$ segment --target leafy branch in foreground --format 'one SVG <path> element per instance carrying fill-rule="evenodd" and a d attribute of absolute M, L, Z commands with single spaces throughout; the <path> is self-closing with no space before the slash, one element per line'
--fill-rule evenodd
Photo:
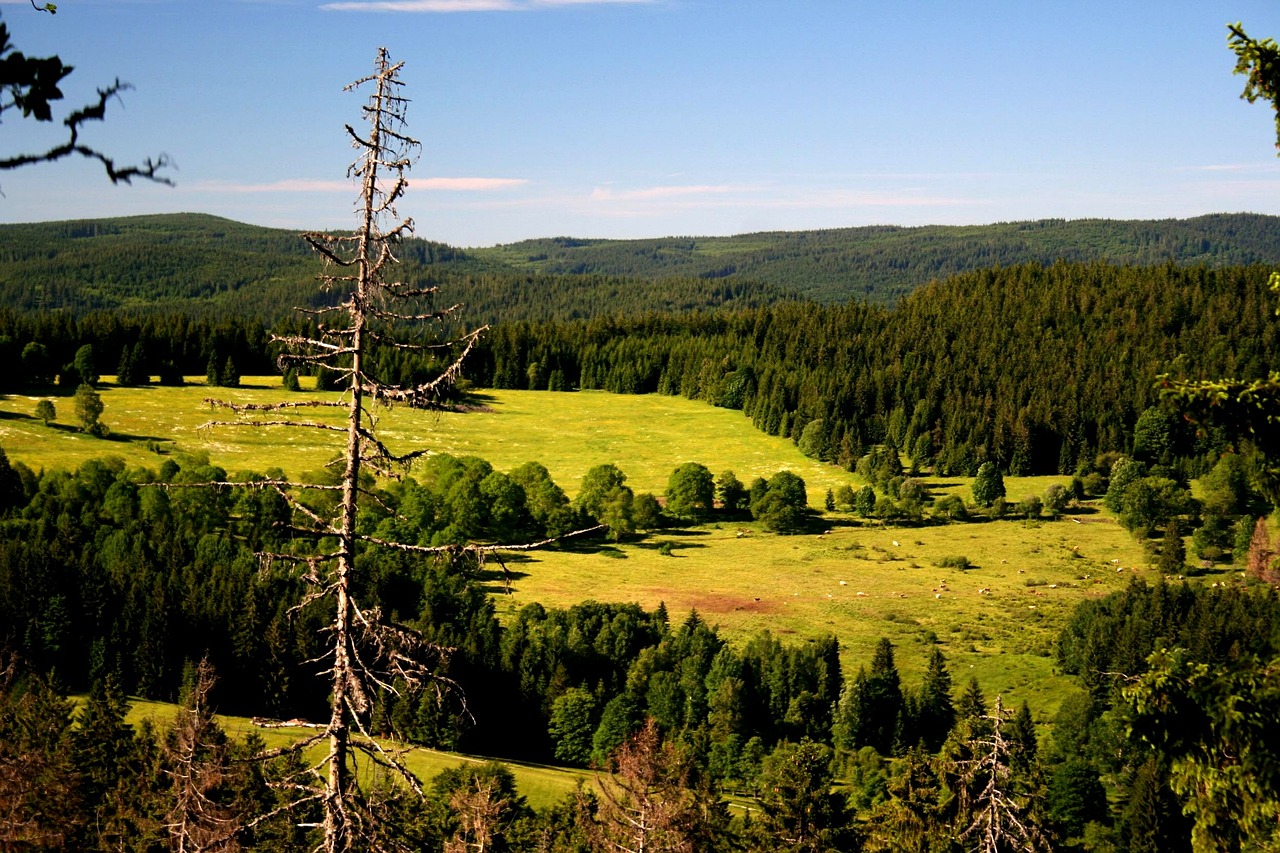
<path fill-rule="evenodd" d="M 69 114 L 62 123 L 68 132 L 65 140 L 42 151 L 0 157 L 0 170 L 10 170 L 33 164 L 53 162 L 75 154 L 101 163 L 112 182 L 130 184 L 135 177 L 171 186 L 174 182 L 160 173 L 174 164 L 166 154 L 144 160 L 141 165 L 118 165 L 114 158 L 81 141 L 82 127 L 90 122 L 105 120 L 107 104 L 132 87 L 118 79 L 108 86 L 97 90 L 97 100 Z M 0 116 L 11 110 L 18 110 L 24 118 L 33 118 L 38 122 L 53 122 L 52 102 L 64 98 L 58 84 L 73 71 L 73 66 L 64 64 L 60 57 L 29 57 L 13 48 L 6 25 L 0 20 Z M 53 13 L 57 7 L 47 4 L 36 9 Z"/>
<path fill-rule="evenodd" d="M 1200 381 L 1174 380 L 1167 376 L 1159 377 L 1162 395 L 1170 399 L 1189 419 L 1202 423 L 1212 423 L 1226 431 L 1231 439 L 1250 443 L 1262 457 L 1258 466 L 1259 489 L 1273 505 L 1280 504 L 1280 373 L 1273 370 L 1264 378 L 1245 380 L 1230 378 Z M 1228 44 L 1238 57 L 1234 73 L 1245 75 L 1247 82 L 1241 97 L 1252 103 L 1261 98 L 1271 102 L 1276 111 L 1277 148 L 1280 148 L 1280 47 L 1274 39 L 1254 40 L 1244 32 L 1242 23 L 1229 24 Z M 1274 293 L 1280 294 L 1280 272 L 1272 272 L 1268 285 Z"/>
<path fill-rule="evenodd" d="M 1229 25 L 1228 44 L 1236 54 L 1238 60 L 1233 73 L 1244 75 L 1248 79 L 1241 98 L 1253 104 L 1259 97 L 1271 101 L 1276 110 L 1277 148 L 1280 149 L 1280 74 L 1280 47 L 1274 39 L 1254 40 L 1245 33 L 1241 22 Z"/>

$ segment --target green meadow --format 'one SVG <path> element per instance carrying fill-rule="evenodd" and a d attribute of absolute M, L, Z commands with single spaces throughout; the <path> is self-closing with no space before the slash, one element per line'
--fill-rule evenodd
<path fill-rule="evenodd" d="M 897 662 L 909 684 L 919 676 L 929 644 L 941 644 L 958 686 L 975 675 L 989 696 L 1002 693 L 1007 705 L 1027 699 L 1041 722 L 1048 721 L 1072 685 L 1055 671 L 1054 638 L 1078 601 L 1113 591 L 1148 571 L 1140 545 L 1104 511 L 1092 509 L 1054 521 L 1001 520 L 918 527 L 888 527 L 844 513 L 825 513 L 805 536 L 768 534 L 750 522 L 661 531 L 616 545 L 601 542 L 507 558 L 506 570 L 488 576 L 502 618 L 532 602 L 565 606 L 584 600 L 634 601 L 649 609 L 664 601 L 674 621 L 695 610 L 735 643 L 764 630 L 796 643 L 830 632 L 841 638 L 847 672 L 868 663 L 877 639 L 888 636 L 898 649 Z M 634 490 L 661 493 L 674 466 L 696 460 L 716 472 L 732 469 L 743 482 L 786 468 L 806 479 L 811 505 L 820 508 L 826 488 L 856 481 L 853 475 L 803 457 L 789 440 L 760 434 L 742 414 L 671 396 L 497 391 L 481 395 L 475 411 L 436 413 L 397 409 L 379 412 L 381 435 L 396 451 L 427 446 L 432 452 L 478 455 L 505 471 L 532 459 L 543 463 L 571 496 L 589 467 L 610 461 L 622 468 Z M 294 476 L 316 469 L 340 450 L 341 434 L 292 428 L 207 425 L 234 417 L 204 401 L 212 395 L 242 403 L 308 398 L 283 392 L 274 380 L 247 380 L 240 389 L 185 387 L 101 388 L 110 438 L 97 440 L 70 429 L 71 399 L 54 398 L 59 420 L 49 427 L 34 418 L 35 397 L 12 396 L 0 401 L 0 447 L 32 468 L 73 467 L 89 458 L 115 453 L 130 463 L 154 468 L 170 454 L 202 453 L 231 472 L 280 468 Z M 1066 478 L 1005 479 L 1011 503 Z M 967 479 L 929 480 L 934 496 L 952 492 L 969 497 Z M 342 411 L 309 411 L 306 417 L 340 423 Z M 961 556 L 972 565 L 966 570 L 940 567 L 945 558 Z"/>
<path fill-rule="evenodd" d="M 503 471 L 530 461 L 540 461 L 571 497 L 589 468 L 609 461 L 621 467 L 634 491 L 662 493 L 672 470 L 680 463 L 697 460 L 717 473 L 731 468 L 744 483 L 788 467 L 807 481 L 812 505 L 820 508 L 825 490 L 853 479 L 835 468 L 806 459 L 789 440 L 763 435 L 741 413 L 675 397 L 615 395 L 595 390 L 577 393 L 492 391 L 477 396 L 477 411 L 440 413 L 397 408 L 376 411 L 383 440 L 396 452 L 425 447 L 432 452 L 481 456 Z M 100 440 L 75 431 L 72 398 L 12 395 L 0 401 L 0 448 L 33 468 L 75 467 L 87 459 L 108 454 L 123 456 L 127 462 L 156 468 L 168 453 L 207 453 L 212 461 L 232 472 L 278 467 L 294 477 L 315 469 L 341 450 L 345 438 L 338 433 L 292 428 L 205 426 L 211 422 L 235 420 L 234 415 L 205 401 L 212 397 L 244 404 L 313 398 L 339 400 L 341 394 L 290 394 L 281 390 L 278 379 L 246 378 L 240 388 L 207 388 L 201 380 L 180 388 L 101 386 L 102 418 L 112 435 Z M 337 425 L 345 423 L 344 410 L 312 409 L 297 416 Z M 58 420 L 47 427 L 33 416 L 39 399 L 53 400 Z"/>

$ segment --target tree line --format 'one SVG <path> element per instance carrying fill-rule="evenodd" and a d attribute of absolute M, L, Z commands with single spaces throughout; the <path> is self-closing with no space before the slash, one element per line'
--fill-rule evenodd
<path fill-rule="evenodd" d="M 967 274 L 921 288 L 891 310 L 855 303 L 839 306 L 787 303 L 752 310 L 594 319 L 573 323 L 511 323 L 494 329 L 469 369 L 475 383 L 502 388 L 597 388 L 619 393 L 672 393 L 743 411 L 762 432 L 789 437 L 811 456 L 849 468 L 873 446 L 886 444 L 934 466 L 940 474 L 973 474 L 987 460 L 1012 474 L 1070 473 L 1102 452 L 1129 452 L 1138 416 L 1156 401 L 1155 377 L 1160 374 L 1263 376 L 1280 343 L 1261 287 L 1268 273 L 1260 267 L 1219 270 L 1058 263 L 1052 266 L 1028 265 Z M 1189 430 L 1180 434 L 1175 456 L 1196 456 L 1206 451 Z"/>
<path fill-rule="evenodd" d="M 588 273 L 629 276 L 649 280 L 678 276 L 734 282 L 754 280 L 778 289 L 789 296 L 833 304 L 853 299 L 888 306 L 928 282 L 982 269 L 1036 263 L 1103 261 L 1119 265 L 1154 265 L 1170 261 L 1183 266 L 1224 266 L 1275 262 L 1274 218 L 1249 214 L 1217 214 L 1182 220 L 1140 221 L 1050 219 L 974 226 L 872 226 L 799 232 L 769 232 L 723 237 L 686 237 L 628 240 L 539 239 L 472 251 L 478 257 L 551 274 L 574 275 Z"/>
<path fill-rule="evenodd" d="M 1157 402 L 1156 375 L 1264 377 L 1280 346 L 1263 292 L 1265 268 L 1141 267 L 1062 263 L 987 270 L 928 285 L 889 310 L 857 303 L 833 306 L 789 302 L 744 309 L 596 317 L 588 320 L 505 323 L 484 336 L 466 363 L 467 379 L 480 387 L 676 394 L 743 411 L 762 432 L 790 437 L 810 456 L 850 468 L 875 446 L 889 445 L 943 474 L 973 474 L 988 460 L 1009 474 L 1072 473 L 1102 452 L 1130 453 L 1139 416 Z M 6 376 L 11 391 L 55 379 L 86 343 L 94 347 L 97 371 L 108 374 L 132 363 L 138 377 L 220 374 L 231 360 L 238 374 L 271 373 L 274 354 L 264 328 L 247 319 L 193 320 L 178 314 L 143 317 L 114 313 L 73 316 L 0 312 L 0 345 L 23 369 Z M 380 359 L 388 382 L 412 382 L 440 366 L 400 351 Z M 1175 457 L 1202 457 L 1224 444 L 1222 437 L 1183 429 L 1175 434 Z M 277 327 L 287 333 L 301 327 L 296 320 Z"/>

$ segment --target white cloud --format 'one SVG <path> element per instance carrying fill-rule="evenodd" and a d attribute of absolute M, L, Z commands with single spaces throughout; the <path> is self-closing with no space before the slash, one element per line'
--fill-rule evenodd
<path fill-rule="evenodd" d="M 753 187 L 729 185 L 688 185 L 686 186 L 659 186 L 632 190 L 616 191 L 606 187 L 595 187 L 591 194 L 591 199 L 599 201 L 618 201 L 664 199 L 698 197 L 731 193 L 740 193 L 752 191 Z"/>
<path fill-rule="evenodd" d="M 459 177 L 450 178 L 444 177 L 437 177 L 419 180 L 409 179 L 410 189 L 421 189 L 459 192 L 490 191 L 514 188 L 528 183 L 527 179 L 505 178 Z"/>
<path fill-rule="evenodd" d="M 649 4 L 657 0 L 338 0 L 322 4 L 320 8 L 333 11 L 369 11 L 423 13 L 508 12 L 530 11 L 574 6 L 636 4 Z"/>

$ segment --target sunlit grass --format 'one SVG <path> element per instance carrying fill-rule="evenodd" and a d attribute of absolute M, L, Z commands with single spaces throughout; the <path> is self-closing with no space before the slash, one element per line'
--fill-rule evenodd
<path fill-rule="evenodd" d="M 908 684 L 919 679 L 930 647 L 936 642 L 947 656 L 957 686 L 976 675 L 988 695 L 1003 694 L 1006 704 L 1027 699 L 1040 719 L 1050 719 L 1071 681 L 1055 672 L 1054 641 L 1072 610 L 1081 600 L 1121 589 L 1135 576 L 1148 575 L 1141 547 L 1114 521 L 1097 515 L 1051 522 L 999 521 L 912 528 L 870 526 L 838 513 L 827 517 L 823 535 L 778 536 L 744 523 L 655 533 L 638 542 L 576 551 L 536 553 L 510 567 L 515 574 L 509 595 L 495 577 L 493 588 L 501 617 L 508 618 L 531 601 L 566 606 L 581 600 L 634 601 L 649 609 L 664 601 L 674 622 L 695 610 L 731 641 L 740 642 L 765 629 L 791 643 L 830 633 L 839 637 L 847 676 L 869 662 L 876 643 L 886 636 L 897 646 L 897 663 Z M 966 571 L 938 566 L 949 556 L 965 556 L 974 567 Z M 671 542 L 671 557 L 658 552 L 661 542 Z"/>
<path fill-rule="evenodd" d="M 572 496 L 588 469 L 603 462 L 619 464 L 634 490 L 662 493 L 672 470 L 682 462 L 699 461 L 716 473 L 732 469 L 743 483 L 786 467 L 807 480 L 811 505 L 821 507 L 825 490 L 853 480 L 852 476 L 804 457 L 789 440 L 762 434 L 738 411 L 717 408 L 678 397 L 520 391 L 488 391 L 478 397 L 479 411 L 430 413 L 401 408 L 376 411 L 381 437 L 397 452 L 426 447 L 430 452 L 481 456 L 503 471 L 533 460 L 543 463 L 556 481 Z M 241 388 L 209 388 L 199 381 L 181 388 L 100 386 L 105 409 L 101 418 L 113 435 L 100 440 L 75 431 L 71 397 L 53 397 L 59 417 L 49 428 L 33 416 L 38 396 L 13 395 L 0 400 L 0 448 L 33 468 L 76 467 L 88 459 L 108 454 L 123 456 L 129 464 L 157 467 L 167 453 L 204 453 L 231 473 L 279 467 L 292 477 L 317 469 L 343 449 L 342 434 L 297 428 L 203 427 L 211 421 L 235 420 L 230 413 L 204 402 L 209 396 L 244 404 L 312 398 L 338 400 L 341 394 L 284 393 L 277 378 L 244 378 Z M 344 424 L 343 410 L 313 409 L 302 413 L 308 420 Z"/>

